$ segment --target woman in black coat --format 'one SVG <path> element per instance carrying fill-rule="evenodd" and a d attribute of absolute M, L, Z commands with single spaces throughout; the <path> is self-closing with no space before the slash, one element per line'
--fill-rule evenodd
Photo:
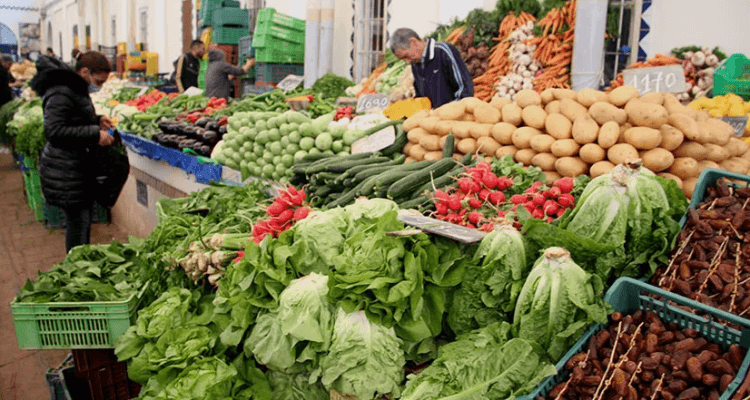
<path fill-rule="evenodd" d="M 94 51 L 80 54 L 74 70 L 56 59 L 42 55 L 37 62 L 37 74 L 30 84 L 31 88 L 43 98 L 44 124 L 46 143 L 40 159 L 39 170 L 43 195 L 47 203 L 61 208 L 66 218 L 66 252 L 76 246 L 89 243 L 94 199 L 93 171 L 97 168 L 91 158 L 96 146 L 108 146 L 114 143 L 114 138 L 106 131 L 114 125 L 108 117 L 96 115 L 89 93 L 102 86 L 111 71 L 111 65 L 103 54 Z"/>

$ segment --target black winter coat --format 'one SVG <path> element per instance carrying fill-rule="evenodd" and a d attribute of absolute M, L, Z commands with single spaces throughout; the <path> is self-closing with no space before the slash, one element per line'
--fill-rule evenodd
<path fill-rule="evenodd" d="M 92 204 L 94 200 L 94 165 L 92 158 L 99 140 L 99 120 L 89 95 L 87 82 L 67 66 L 58 60 L 43 56 L 37 62 L 37 75 L 29 84 L 38 95 L 43 97 L 44 123 L 45 134 L 47 142 L 41 155 L 39 169 L 42 191 L 46 201 L 50 204 L 62 207 L 83 206 Z"/>

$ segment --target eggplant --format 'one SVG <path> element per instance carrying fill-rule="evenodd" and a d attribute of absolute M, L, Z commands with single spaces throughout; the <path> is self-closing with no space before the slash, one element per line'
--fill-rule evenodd
<path fill-rule="evenodd" d="M 202 137 L 203 139 L 202 141 L 207 144 L 214 144 L 218 143 L 219 139 L 219 135 L 215 132 L 210 130 L 206 130 L 208 131 L 205 131 Z"/>
<path fill-rule="evenodd" d="M 219 126 L 218 122 L 214 121 L 208 121 L 210 122 L 206 123 L 205 128 L 207 130 L 218 132 Z"/>
<path fill-rule="evenodd" d="M 195 139 L 197 136 L 199 130 L 202 130 L 202 128 L 195 126 L 188 126 L 182 129 L 182 131 L 183 135 L 191 139 Z"/>
<path fill-rule="evenodd" d="M 206 124 L 210 121 L 210 119 L 206 117 L 198 119 L 195 123 L 195 127 L 196 126 L 203 128 L 207 125 Z"/>
<path fill-rule="evenodd" d="M 161 120 L 163 121 L 159 121 L 157 125 L 162 132 L 169 133 L 172 128 L 172 125 L 171 121 L 167 120 Z"/>
<path fill-rule="evenodd" d="M 201 150 L 201 147 L 204 145 L 200 142 L 197 141 L 191 145 L 191 149 L 200 154 Z"/>
<path fill-rule="evenodd" d="M 220 126 L 219 131 L 218 131 L 220 139 L 227 133 L 227 126 Z"/>
<path fill-rule="evenodd" d="M 201 145 L 201 151 L 198 153 L 206 157 L 210 157 L 212 149 L 211 147 L 207 145 L 203 145 L 202 147 Z"/>

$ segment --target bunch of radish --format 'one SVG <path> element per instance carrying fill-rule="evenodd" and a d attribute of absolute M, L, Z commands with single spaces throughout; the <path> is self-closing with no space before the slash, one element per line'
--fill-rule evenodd
<path fill-rule="evenodd" d="M 532 218 L 544 220 L 549 223 L 555 219 L 563 216 L 566 210 L 574 208 L 575 204 L 575 198 L 571 193 L 575 185 L 573 177 L 566 177 L 556 180 L 551 188 L 540 182 L 534 182 L 531 187 L 522 194 L 518 194 L 511 196 L 510 201 L 513 205 L 511 211 L 516 214 L 519 207 L 523 207 L 530 213 Z"/>
<path fill-rule="evenodd" d="M 291 228 L 299 221 L 306 218 L 309 214 L 310 210 L 306 202 L 306 195 L 304 191 L 290 186 L 286 190 L 282 191 L 266 209 L 266 214 L 270 217 L 257 222 L 254 226 L 252 231 L 253 241 L 259 244 L 267 235 L 276 238 L 283 232 Z"/>

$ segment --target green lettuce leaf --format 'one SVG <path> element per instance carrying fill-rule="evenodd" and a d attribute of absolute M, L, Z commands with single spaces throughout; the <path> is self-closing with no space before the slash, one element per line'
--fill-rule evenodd
<path fill-rule="evenodd" d="M 275 371 L 269 371 L 266 375 L 271 388 L 271 400 L 330 400 L 330 395 L 320 382 L 310 383 L 310 377 L 306 374 L 287 374 Z"/>

